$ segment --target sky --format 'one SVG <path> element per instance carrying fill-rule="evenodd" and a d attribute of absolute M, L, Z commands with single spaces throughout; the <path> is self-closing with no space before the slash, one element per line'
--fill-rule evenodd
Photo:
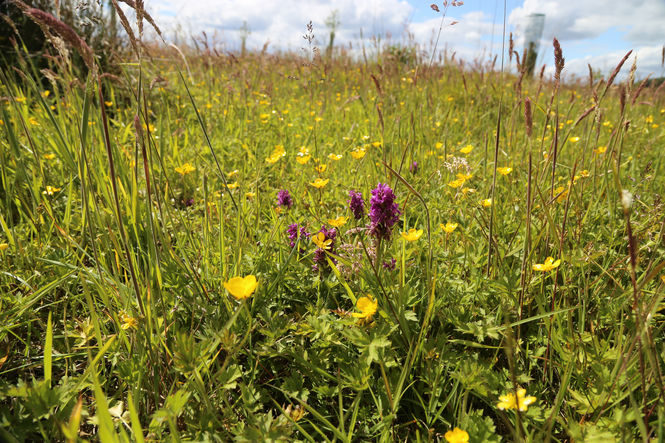
<path fill-rule="evenodd" d="M 323 49 L 327 44 L 329 33 L 324 21 L 336 10 L 339 23 L 334 44 L 359 49 L 362 43 L 370 51 L 377 41 L 399 43 L 415 42 L 430 55 L 440 28 L 441 33 L 436 49 L 469 61 L 488 59 L 502 50 L 504 12 L 506 20 L 505 48 L 510 31 L 514 34 L 518 52 L 522 53 L 527 16 L 534 13 L 545 14 L 544 26 L 537 65 L 547 64 L 546 72 L 553 72 L 552 39 L 556 37 L 560 41 L 565 59 L 564 79 L 588 75 L 588 64 L 607 77 L 628 50 L 633 50 L 633 54 L 624 68 L 624 76 L 637 56 L 637 77 L 657 77 L 665 75 L 661 62 L 663 47 L 665 43 L 665 0 L 581 0 L 577 1 L 553 0 L 465 0 L 461 6 L 447 8 L 442 28 L 442 14 L 431 9 L 432 0 L 145 0 L 145 5 L 170 40 L 177 43 L 193 36 L 201 36 L 203 30 L 219 49 L 234 50 L 239 47 L 242 25 L 246 22 L 248 27 L 247 48 L 260 50 L 267 41 L 269 49 L 300 51 L 308 43 L 303 39 L 306 25 L 311 19 L 314 27 L 315 44 Z M 437 0 L 438 8 L 443 12 L 443 0 Z"/>

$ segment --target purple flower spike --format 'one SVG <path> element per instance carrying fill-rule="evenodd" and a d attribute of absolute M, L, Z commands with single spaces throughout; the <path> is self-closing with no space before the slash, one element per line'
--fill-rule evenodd
<path fill-rule="evenodd" d="M 309 238 L 310 234 L 306 232 L 305 227 L 299 227 L 295 223 L 288 226 L 287 231 L 288 237 L 290 241 L 289 244 L 291 248 L 295 248 L 296 240 L 300 237 L 301 239 L 301 243 L 305 242 Z M 305 249 L 302 245 L 300 248 L 301 252 Z"/>
<path fill-rule="evenodd" d="M 279 206 L 284 206 L 288 208 L 286 209 L 290 209 L 293 205 L 293 202 L 291 197 L 288 191 L 284 189 L 283 189 L 278 192 L 278 193 L 277 197 Z"/>
<path fill-rule="evenodd" d="M 418 163 L 417 161 L 413 161 L 409 168 L 409 171 L 414 175 L 417 173 L 418 169 Z"/>
<path fill-rule="evenodd" d="M 371 222 L 369 226 L 369 232 L 379 240 L 390 240 L 391 236 L 391 230 L 393 226 L 399 219 L 400 212 L 398 205 L 395 201 L 396 197 L 392 189 L 386 184 L 379 183 L 375 189 L 371 192 L 372 196 L 370 200 L 370 211 L 369 216 Z"/>
<path fill-rule="evenodd" d="M 348 201 L 349 207 L 353 214 L 355 219 L 357 220 L 361 219 L 364 215 L 364 202 L 361 193 L 353 190 L 349 191 L 350 198 Z"/>

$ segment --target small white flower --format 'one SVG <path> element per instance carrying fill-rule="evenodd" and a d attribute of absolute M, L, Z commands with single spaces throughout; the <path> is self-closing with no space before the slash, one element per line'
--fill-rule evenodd
<path fill-rule="evenodd" d="M 625 189 L 621 191 L 621 203 L 624 209 L 627 210 L 631 207 L 633 200 L 633 195 L 627 190 Z"/>

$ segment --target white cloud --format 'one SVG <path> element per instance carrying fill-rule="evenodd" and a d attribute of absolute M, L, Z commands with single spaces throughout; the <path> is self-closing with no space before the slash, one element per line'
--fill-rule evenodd
<path fill-rule="evenodd" d="M 555 37 L 561 42 L 566 60 L 565 72 L 579 76 L 588 73 L 587 63 L 606 74 L 614 68 L 628 50 L 633 49 L 637 57 L 637 75 L 643 77 L 649 74 L 662 75 L 662 70 L 660 66 L 662 46 L 655 46 L 665 43 L 664 25 L 665 15 L 665 0 L 636 0 L 629 2 L 622 0 L 587 0 L 575 2 L 552 0 L 524 0 L 523 6 L 515 8 L 509 16 L 509 21 L 515 28 L 518 43 L 522 48 L 523 42 L 521 36 L 527 15 L 533 13 L 545 13 L 545 24 L 541 49 L 541 53 L 547 52 L 546 62 L 551 65 L 552 39 Z M 573 52 L 574 57 L 566 56 L 567 48 Z M 622 70 L 622 77 L 628 72 L 630 65 Z"/>
<path fill-rule="evenodd" d="M 340 24 L 336 34 L 336 45 L 352 45 L 358 49 L 361 29 L 366 39 L 379 35 L 385 40 L 388 34 L 393 40 L 418 44 L 420 49 L 430 55 L 440 24 L 440 15 L 432 11 L 429 20 L 410 22 L 414 9 L 407 0 L 256 0 L 146 0 L 146 6 L 172 41 L 177 29 L 180 38 L 188 40 L 193 36 L 199 37 L 203 31 L 224 50 L 234 50 L 240 46 L 240 28 L 246 20 L 251 32 L 247 41 L 248 49 L 259 49 L 268 41 L 271 48 L 297 51 L 308 45 L 303 38 L 307 22 L 313 21 L 317 46 L 325 48 L 329 35 L 325 20 L 336 9 Z M 554 35 L 561 41 L 566 59 L 566 75 L 586 75 L 588 63 L 605 73 L 611 71 L 628 49 L 634 49 L 638 57 L 638 75 L 643 77 L 650 73 L 660 75 L 661 42 L 665 43 L 662 24 L 665 19 L 665 0 L 586 0 L 575 2 L 565 2 L 558 0 L 524 0 L 523 4 L 509 13 L 507 33 L 512 30 L 516 36 L 518 52 L 524 46 L 520 37 L 526 15 L 536 12 L 545 14 L 545 26 L 538 63 L 553 64 L 551 43 Z M 462 7 L 449 9 L 437 48 L 467 60 L 486 60 L 501 50 L 502 24 L 483 12 L 473 10 L 473 2 L 469 1 Z M 614 36 L 609 44 L 603 39 L 608 35 Z M 454 20 L 459 23 L 449 25 Z"/>
<path fill-rule="evenodd" d="M 546 17 L 544 36 L 548 39 L 555 37 L 561 40 L 579 40 L 587 38 L 595 38 L 612 29 L 628 32 L 624 36 L 631 43 L 636 45 L 654 43 L 654 39 L 663 39 L 663 19 L 665 15 L 665 0 L 636 0 L 632 1 L 618 0 L 587 0 L 574 2 L 553 0 L 525 0 L 523 6 L 515 8 L 511 13 L 509 19 L 510 23 L 518 26 L 525 16 L 531 13 L 544 13 Z"/>
<path fill-rule="evenodd" d="M 600 55 L 583 57 L 570 60 L 566 60 L 564 72 L 569 75 L 584 76 L 588 75 L 588 65 L 591 65 L 592 69 L 598 71 L 607 78 L 628 51 L 615 51 L 609 53 Z M 661 60 L 662 46 L 645 46 L 634 50 L 630 57 L 625 62 L 620 72 L 619 78 L 623 78 L 627 76 L 636 58 L 639 77 L 644 77 L 649 74 L 662 75 Z M 553 72 L 551 67 L 548 72 Z"/>
<path fill-rule="evenodd" d="M 215 32 L 224 40 L 227 47 L 238 47 L 240 38 L 239 30 L 246 20 L 251 32 L 247 42 L 249 48 L 260 48 L 268 40 L 273 48 L 297 50 L 307 44 L 302 37 L 306 31 L 306 24 L 311 20 L 314 26 L 314 34 L 319 46 L 324 46 L 327 42 L 329 32 L 325 25 L 325 21 L 332 11 L 338 10 L 339 27 L 336 33 L 336 43 L 344 44 L 358 38 L 362 28 L 364 35 L 381 34 L 400 35 L 413 10 L 406 0 L 366 0 L 359 2 L 352 0 L 321 0 L 315 1 L 289 0 L 276 1 L 272 0 L 155 0 L 146 2 L 147 8 L 164 27 L 172 31 L 167 35 L 172 36 L 177 23 L 184 34 L 180 36 L 188 38 L 192 35 L 200 35 L 204 29 L 209 36 Z"/>
<path fill-rule="evenodd" d="M 478 11 L 474 11 L 456 16 L 448 16 L 444 21 L 437 49 L 447 49 L 448 55 L 454 53 L 470 62 L 479 57 L 487 56 L 492 49 L 492 33 L 494 33 L 494 53 L 499 49 L 502 29 L 498 26 L 493 26 L 490 18 Z M 424 22 L 410 24 L 409 28 L 415 37 L 415 41 L 420 43 L 427 53 L 431 54 L 441 23 L 441 17 L 436 17 Z M 461 8 L 453 12 L 464 12 Z"/>

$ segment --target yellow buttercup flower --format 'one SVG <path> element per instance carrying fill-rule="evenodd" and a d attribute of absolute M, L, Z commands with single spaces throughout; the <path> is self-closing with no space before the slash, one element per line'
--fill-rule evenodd
<path fill-rule="evenodd" d="M 445 224 L 440 224 L 441 229 L 445 232 L 449 234 L 453 232 L 458 226 L 458 223 L 448 222 Z"/>
<path fill-rule="evenodd" d="M 325 179 L 317 178 L 314 182 L 310 182 L 310 185 L 318 189 L 320 189 L 324 187 L 329 181 L 329 179 Z"/>
<path fill-rule="evenodd" d="M 320 249 L 327 250 L 331 249 L 332 239 L 326 239 L 326 235 L 322 232 L 320 232 L 315 235 L 312 236 L 312 242 Z"/>
<path fill-rule="evenodd" d="M 498 167 L 497 170 L 497 172 L 501 175 L 505 176 L 512 172 L 513 168 L 511 167 Z"/>
<path fill-rule="evenodd" d="M 57 192 L 61 190 L 61 188 L 50 186 L 47 185 L 44 191 L 42 191 L 42 194 L 51 196 L 52 195 Z"/>
<path fill-rule="evenodd" d="M 448 443 L 465 443 L 469 442 L 469 434 L 465 431 L 457 427 L 454 428 L 454 429 L 446 432 L 444 436 Z"/>
<path fill-rule="evenodd" d="M 344 155 L 340 154 L 329 153 L 328 158 L 332 160 L 337 161 L 344 157 L 342 156 Z"/>
<path fill-rule="evenodd" d="M 239 185 L 237 181 L 233 183 L 228 183 L 227 187 L 230 189 L 235 189 L 239 187 Z"/>
<path fill-rule="evenodd" d="M 302 165 L 303 165 L 308 162 L 311 157 L 312 159 L 312 157 L 309 153 L 309 149 L 305 146 L 301 146 L 298 150 L 298 154 L 296 154 L 296 161 Z"/>
<path fill-rule="evenodd" d="M 342 226 L 347 223 L 348 217 L 342 216 L 340 216 L 334 219 L 328 219 L 327 222 L 332 226 L 337 228 Z"/>
<path fill-rule="evenodd" d="M 303 165 L 307 163 L 310 160 L 311 156 L 312 155 L 298 155 L 296 156 L 296 160 L 299 164 Z"/>
<path fill-rule="evenodd" d="M 580 137 L 578 136 L 574 136 L 569 139 L 571 143 L 575 143 L 579 141 L 580 139 Z"/>
<path fill-rule="evenodd" d="M 285 149 L 284 149 L 283 145 L 275 145 L 274 149 L 270 156 L 266 158 L 266 162 L 273 164 L 277 162 L 278 160 L 286 155 Z"/>
<path fill-rule="evenodd" d="M 9 248 L 9 244 L 5 243 L 0 243 L 0 252 L 5 250 Z"/>
<path fill-rule="evenodd" d="M 418 230 L 412 228 L 405 232 L 401 232 L 401 237 L 410 242 L 412 242 L 416 241 L 423 235 L 423 231 L 422 229 Z"/>
<path fill-rule="evenodd" d="M 315 167 L 316 172 L 320 173 L 324 173 L 326 171 L 327 167 L 327 165 L 325 164 L 320 164 Z"/>
<path fill-rule="evenodd" d="M 47 153 L 49 154 L 44 154 L 43 157 L 48 160 L 51 160 L 55 158 L 57 156 L 53 153 Z"/>
<path fill-rule="evenodd" d="M 378 303 L 372 296 L 368 294 L 369 295 L 361 297 L 357 300 L 356 307 L 360 312 L 355 312 L 351 314 L 353 317 L 361 319 L 365 321 L 370 320 L 377 311 Z"/>
<path fill-rule="evenodd" d="M 598 146 L 597 148 L 592 151 L 598 155 L 605 153 L 607 149 L 607 146 Z"/>
<path fill-rule="evenodd" d="M 464 147 L 460 149 L 460 151 L 462 154 L 466 154 L 470 153 L 473 149 L 473 146 L 469 144 Z"/>
<path fill-rule="evenodd" d="M 189 163 L 186 163 L 181 166 L 175 168 L 175 171 L 183 176 L 194 171 L 195 167 Z"/>
<path fill-rule="evenodd" d="M 241 300 L 249 298 L 256 289 L 258 285 L 258 282 L 255 276 L 250 274 L 244 277 L 237 276 L 224 283 L 225 288 L 236 300 Z"/>
<path fill-rule="evenodd" d="M 527 410 L 529 405 L 536 401 L 536 397 L 532 396 L 526 396 L 526 391 L 523 387 L 517 390 L 517 398 L 513 392 L 503 395 L 499 397 L 499 402 L 496 407 L 501 410 L 512 409 L 518 409 L 523 412 Z"/>
<path fill-rule="evenodd" d="M 547 272 L 552 270 L 556 268 L 560 265 L 561 261 L 561 259 L 557 259 L 556 261 L 551 257 L 547 257 L 544 263 L 542 264 L 533 264 L 532 269 L 535 271 Z"/>
<path fill-rule="evenodd" d="M 488 198 L 488 199 L 481 200 L 480 203 L 482 206 L 487 208 L 488 207 L 492 206 L 493 201 L 492 198 Z"/>
<path fill-rule="evenodd" d="M 135 317 L 130 316 L 123 312 L 122 311 L 119 315 L 120 321 L 122 322 L 121 327 L 121 329 L 126 330 L 132 328 L 137 328 L 138 326 L 138 321 Z"/>
<path fill-rule="evenodd" d="M 556 197 L 557 202 L 563 202 L 566 198 L 568 193 L 568 189 L 562 186 L 558 186 L 554 191 L 554 194 Z"/>
<path fill-rule="evenodd" d="M 452 181 L 448 183 L 448 187 L 449 186 L 453 188 L 457 188 L 461 186 L 465 183 L 465 180 L 461 179 L 458 178 L 458 179 Z"/>
<path fill-rule="evenodd" d="M 266 157 L 266 162 L 270 164 L 272 164 L 276 163 L 279 159 L 285 155 L 285 153 L 279 154 L 280 153 L 276 154 L 273 153 L 272 155 L 267 158 Z"/>
<path fill-rule="evenodd" d="M 352 158 L 358 160 L 362 159 L 365 155 L 366 153 L 365 149 L 359 147 L 359 148 L 353 150 L 351 153 Z"/>

